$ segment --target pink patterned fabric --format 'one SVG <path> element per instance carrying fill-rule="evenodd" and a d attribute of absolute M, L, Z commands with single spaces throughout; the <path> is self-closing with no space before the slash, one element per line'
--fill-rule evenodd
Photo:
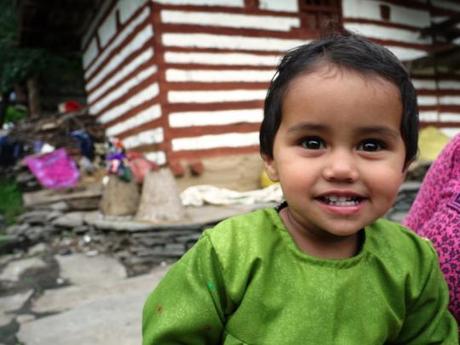
<path fill-rule="evenodd" d="M 450 290 L 450 310 L 460 323 L 460 135 L 456 135 L 447 145 L 429 169 L 413 204 L 403 223 L 421 236 L 431 240 L 438 253 L 441 266 Z"/>
<path fill-rule="evenodd" d="M 38 156 L 31 156 L 26 158 L 25 161 L 27 165 L 34 175 L 44 187 L 54 189 L 74 187 L 77 185 L 79 177 L 79 170 L 72 158 L 68 156 L 67 152 L 63 149 L 59 149 L 52 152 Z"/>

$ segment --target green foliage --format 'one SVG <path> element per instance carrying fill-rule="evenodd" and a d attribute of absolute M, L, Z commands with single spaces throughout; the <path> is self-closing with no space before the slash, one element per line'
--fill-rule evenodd
<path fill-rule="evenodd" d="M 6 109 L 6 112 L 4 120 L 5 123 L 15 123 L 27 116 L 27 109 L 23 106 L 18 105 L 14 106 L 9 105 Z"/>
<path fill-rule="evenodd" d="M 43 49 L 34 49 L 19 47 L 18 42 L 18 16 L 16 12 L 16 5 L 14 0 L 0 0 L 0 92 L 4 93 L 10 91 L 14 84 L 23 82 L 31 76 L 36 75 L 45 70 L 50 63 L 54 58 L 50 53 Z"/>
<path fill-rule="evenodd" d="M 22 194 L 17 185 L 14 179 L 9 179 L 4 177 L 0 177 L 0 214 L 4 215 L 7 224 L 11 224 L 15 222 L 16 217 L 23 212 L 22 199 Z"/>

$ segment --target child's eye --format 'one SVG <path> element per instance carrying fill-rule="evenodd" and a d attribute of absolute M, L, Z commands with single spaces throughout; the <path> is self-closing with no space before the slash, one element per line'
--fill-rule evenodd
<path fill-rule="evenodd" d="M 301 143 L 300 143 L 303 148 L 310 150 L 317 150 L 325 148 L 325 144 L 323 140 L 321 138 L 317 137 L 308 137 L 310 138 L 305 138 L 301 140 Z"/>
<path fill-rule="evenodd" d="M 379 151 L 385 148 L 385 144 L 382 141 L 373 139 L 368 139 L 361 142 L 358 147 L 358 150 L 360 150 L 368 152 L 374 152 Z"/>

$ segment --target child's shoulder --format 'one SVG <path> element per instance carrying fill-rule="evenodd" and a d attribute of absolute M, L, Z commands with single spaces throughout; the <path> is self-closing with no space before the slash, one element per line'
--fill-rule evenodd
<path fill-rule="evenodd" d="M 416 233 L 405 226 L 395 222 L 387 219 L 382 218 L 379 219 L 370 226 L 371 230 L 375 230 L 378 237 L 377 238 L 385 241 L 391 244 L 399 246 L 414 246 L 412 245 L 420 246 L 424 248 L 432 248 L 429 240 L 418 235 Z"/>
<path fill-rule="evenodd" d="M 379 219 L 367 228 L 366 234 L 370 250 L 380 256 L 386 258 L 390 258 L 401 263 L 406 261 L 409 265 L 415 261 L 419 264 L 431 265 L 436 258 L 436 253 L 430 241 L 419 236 L 414 232 L 400 224 L 384 219 Z"/>

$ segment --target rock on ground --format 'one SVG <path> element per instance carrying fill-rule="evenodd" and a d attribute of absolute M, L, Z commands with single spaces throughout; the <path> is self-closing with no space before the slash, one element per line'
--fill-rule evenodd
<path fill-rule="evenodd" d="M 38 268 L 43 268 L 47 266 L 42 260 L 38 258 L 33 257 L 29 258 L 11 262 L 7 265 L 0 275 L 0 280 L 18 281 L 22 273 L 29 269 Z"/>
<path fill-rule="evenodd" d="M 10 296 L 0 298 L 0 327 L 4 326 L 8 324 L 15 318 L 15 314 L 11 312 L 22 307 L 23 304 L 30 298 L 33 293 L 33 290 L 28 290 L 28 291 Z"/>
<path fill-rule="evenodd" d="M 88 285 L 95 284 L 100 281 L 104 282 L 115 281 L 126 278 L 127 275 L 126 270 L 123 265 L 113 258 L 105 256 L 99 256 L 89 257 L 83 254 L 73 254 L 75 255 L 63 256 L 59 255 L 55 257 L 59 264 L 61 271 L 61 277 L 70 281 L 71 284 L 78 285 Z"/>
<path fill-rule="evenodd" d="M 132 345 L 141 343 L 141 328 L 142 308 L 149 292 L 153 290 L 169 267 L 159 267 L 149 274 L 124 280 L 112 285 L 113 292 L 88 301 L 66 312 L 23 323 L 18 334 L 19 341 L 25 345 L 47 345 L 51 344 L 72 345 L 90 344 L 95 345 Z"/>

